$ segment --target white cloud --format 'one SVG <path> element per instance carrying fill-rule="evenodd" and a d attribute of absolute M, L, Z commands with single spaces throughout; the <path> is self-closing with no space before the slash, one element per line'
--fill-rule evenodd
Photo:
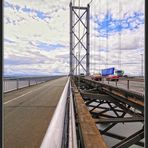
<path fill-rule="evenodd" d="M 68 73 L 69 71 L 69 6 L 70 1 L 64 0 L 44 0 L 40 1 L 32 0 L 12 0 L 14 1 L 7 0 L 8 3 L 14 6 L 20 6 L 19 12 L 15 7 L 4 7 L 4 37 L 15 42 L 12 43 L 4 42 L 4 59 L 16 59 L 21 60 L 28 58 L 31 63 L 26 65 L 24 60 L 24 64 L 13 65 L 9 64 L 4 65 L 4 72 L 8 73 L 12 73 L 18 71 L 25 73 L 29 72 L 33 74 L 36 70 L 41 73 L 44 72 L 51 73 L 56 71 Z M 121 36 L 122 40 L 122 49 L 136 49 L 134 50 L 130 50 L 122 51 L 122 60 L 125 61 L 128 59 L 131 59 L 131 61 L 136 61 L 138 56 L 141 52 L 144 47 L 144 27 L 142 26 L 134 31 L 126 30 L 123 31 Z M 119 5 L 117 0 L 112 0 L 111 2 L 106 0 L 94 0 L 90 5 L 92 15 L 96 14 L 99 20 L 104 19 L 104 15 L 106 14 L 107 2 L 109 11 L 113 14 L 113 18 L 119 18 Z M 101 63 L 98 59 L 98 57 L 101 57 L 103 63 L 105 63 L 106 56 L 106 52 L 100 52 L 99 49 L 106 48 L 106 44 L 107 42 L 105 38 L 98 39 L 97 40 L 95 36 L 99 35 L 97 31 L 92 30 L 92 26 L 96 28 L 96 24 L 92 24 L 90 29 L 91 33 L 91 43 L 94 45 L 91 45 L 91 62 Z M 142 0 L 134 1 L 136 0 L 122 0 L 122 10 L 120 16 L 122 18 L 131 15 L 135 12 L 139 11 L 144 13 L 144 1 Z M 109 49 L 108 56 L 108 61 L 118 61 L 118 53 L 115 49 L 119 48 L 119 37 L 117 33 L 111 35 L 108 40 L 108 45 Z M 60 44 L 66 47 L 57 49 L 52 51 L 48 51 L 40 50 L 37 46 L 37 42 L 43 42 L 49 44 Z M 43 19 L 37 16 L 37 12 L 43 12 L 47 17 Z M 131 66 L 130 71 L 132 73 L 136 70 L 136 66 Z M 80 5 L 86 6 L 90 0 L 86 0 Z M 23 8 L 29 9 L 31 12 L 24 12 Z M 100 68 L 104 68 L 104 65 L 101 65 Z M 134 25 L 138 22 L 136 22 L 132 24 Z M 137 49 L 136 53 L 133 52 Z M 35 64 L 36 61 L 39 64 Z M 83 31 L 81 29 L 81 34 Z M 113 51 L 117 53 L 111 52 Z"/>

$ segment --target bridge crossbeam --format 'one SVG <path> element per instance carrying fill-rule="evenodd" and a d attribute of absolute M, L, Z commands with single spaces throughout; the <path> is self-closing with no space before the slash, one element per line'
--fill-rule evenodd
<path fill-rule="evenodd" d="M 118 88 L 104 84 L 91 80 L 86 79 L 81 77 L 73 77 L 74 82 L 77 88 L 79 84 L 79 89 L 78 91 L 81 95 L 84 101 L 86 106 L 95 122 L 101 135 L 105 135 L 116 139 L 121 140 L 121 141 L 114 145 L 112 148 L 117 147 L 126 147 L 130 146 L 134 144 L 137 145 L 142 146 L 145 144 L 144 143 L 140 141 L 144 138 L 144 115 L 143 113 L 144 109 L 144 96 L 130 91 Z M 143 125 L 143 126 L 139 127 L 139 129 L 130 135 L 126 137 L 124 135 L 110 132 L 111 129 L 116 127 L 118 123 L 119 124 L 125 124 L 130 123 L 132 124 L 137 122 Z M 99 126 L 103 124 L 105 128 L 103 129 L 102 130 L 101 126 Z M 77 82 L 80 80 L 80 83 Z"/>

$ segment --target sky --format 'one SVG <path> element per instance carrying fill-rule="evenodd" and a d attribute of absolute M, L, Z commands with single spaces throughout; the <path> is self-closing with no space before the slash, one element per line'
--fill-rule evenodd
<path fill-rule="evenodd" d="M 3 69 L 4 75 L 64 75 L 69 73 L 69 7 L 70 1 L 66 0 L 3 0 L 3 6 L 4 14 L 3 19 L 4 29 L 4 33 L 3 46 L 4 44 L 3 56 L 4 64 Z M 144 66 L 144 30 L 145 20 L 144 0 L 93 0 L 90 4 L 90 73 L 94 73 L 99 72 L 103 69 L 113 67 L 124 70 L 125 74 L 132 75 L 140 75 L 144 72 L 144 68 L 142 73 L 142 64 Z M 90 0 L 80 0 L 80 6 L 86 7 Z M 73 5 L 77 6 L 79 5 L 78 0 L 72 0 Z"/>

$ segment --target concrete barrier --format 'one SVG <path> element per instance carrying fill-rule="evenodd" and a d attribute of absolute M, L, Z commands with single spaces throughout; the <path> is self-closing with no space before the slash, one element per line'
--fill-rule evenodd
<path fill-rule="evenodd" d="M 64 123 L 65 111 L 68 92 L 70 79 L 69 77 L 68 80 L 66 84 L 64 89 L 57 106 L 51 121 L 45 135 L 41 145 L 40 148 L 61 148 L 62 143 L 62 139 Z"/>

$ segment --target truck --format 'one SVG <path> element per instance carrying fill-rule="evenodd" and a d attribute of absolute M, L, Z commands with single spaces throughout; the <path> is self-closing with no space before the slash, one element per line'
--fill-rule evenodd
<path fill-rule="evenodd" d="M 110 75 L 106 77 L 106 80 L 109 81 L 118 81 L 120 77 L 117 75 Z"/>
<path fill-rule="evenodd" d="M 101 74 L 102 72 L 102 76 L 104 76 L 113 75 L 115 70 L 115 68 L 114 67 L 110 67 L 112 68 L 102 69 Z"/>
<path fill-rule="evenodd" d="M 91 79 L 96 81 L 100 81 L 104 78 L 106 78 L 107 81 L 118 81 L 120 77 L 122 77 L 124 73 L 124 71 L 122 70 L 118 70 L 114 68 L 116 67 L 110 67 L 112 68 L 103 69 L 102 68 L 101 73 L 96 73 L 92 75 L 91 74 Z"/>
<path fill-rule="evenodd" d="M 102 77 L 105 77 L 114 73 L 114 69 L 115 69 L 113 66 L 112 68 L 104 69 L 100 72 L 102 73 L 96 73 L 91 76 L 91 79 L 96 81 L 100 81 L 104 78 Z"/>
<path fill-rule="evenodd" d="M 108 75 L 106 78 L 107 81 L 118 81 L 120 77 L 123 77 L 124 71 L 122 70 L 116 70 L 115 69 L 114 74 Z"/>

